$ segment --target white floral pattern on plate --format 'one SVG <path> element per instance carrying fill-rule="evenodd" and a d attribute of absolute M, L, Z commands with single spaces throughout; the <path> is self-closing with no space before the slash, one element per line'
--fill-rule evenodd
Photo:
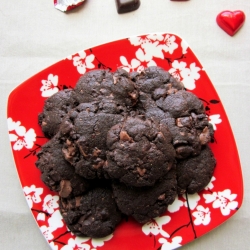
<path fill-rule="evenodd" d="M 162 245 L 161 250 L 172 250 L 180 247 L 181 245 L 182 238 L 181 236 L 177 236 L 171 239 L 173 240 L 171 242 L 164 238 L 160 238 L 159 241 Z"/>
<path fill-rule="evenodd" d="M 162 229 L 162 226 L 166 224 L 170 221 L 171 217 L 169 216 L 163 216 L 161 217 L 157 217 L 153 219 L 152 219 L 148 222 L 142 226 L 142 231 L 147 235 L 151 234 L 156 235 L 160 234 L 161 235 L 165 237 L 169 237 L 169 234 Z"/>
<path fill-rule="evenodd" d="M 207 225 L 210 223 L 211 219 L 210 215 L 210 211 L 208 207 L 206 208 L 205 208 L 201 205 L 197 206 L 196 209 L 198 211 L 196 211 L 191 214 L 195 217 L 194 224 L 197 225 L 201 225 L 201 224 L 206 226 Z"/>
<path fill-rule="evenodd" d="M 235 210 L 238 206 L 238 202 L 236 201 L 235 200 L 237 196 L 237 194 L 231 194 L 231 190 L 229 189 L 227 189 L 221 192 L 214 192 L 211 194 L 204 194 L 203 197 L 207 200 L 204 202 L 209 203 L 213 202 L 212 203 L 213 208 L 220 208 L 220 210 L 223 216 L 228 216 L 232 210 Z"/>
<path fill-rule="evenodd" d="M 94 66 L 93 62 L 96 57 L 92 54 L 88 55 L 87 56 L 85 51 L 81 51 L 78 53 L 79 54 L 72 57 L 68 57 L 68 59 L 73 60 L 73 65 L 76 67 L 79 74 L 83 74 L 85 73 L 87 69 L 93 69 L 95 68 L 95 64 Z"/>
<path fill-rule="evenodd" d="M 27 187 L 27 186 L 23 188 L 23 190 L 25 194 L 27 202 L 30 208 L 34 207 L 33 206 L 33 203 L 37 203 L 41 202 L 41 197 L 40 197 L 43 192 L 43 188 L 38 188 L 34 185 L 29 186 L 31 187 Z"/>
<path fill-rule="evenodd" d="M 200 78 L 200 74 L 198 73 L 201 69 L 195 65 L 195 63 L 190 64 L 190 67 L 188 68 L 186 63 L 184 62 L 179 62 L 176 60 L 172 63 L 172 67 L 169 71 L 174 77 L 183 82 L 184 85 L 186 89 L 191 90 L 193 90 L 195 87 L 195 81 L 199 79 Z"/>
<path fill-rule="evenodd" d="M 36 140 L 36 134 L 33 128 L 31 128 L 27 131 L 25 127 L 23 126 L 21 126 L 21 122 L 20 121 L 14 122 L 10 116 L 7 120 L 9 133 L 10 142 L 14 142 L 13 149 L 18 151 L 24 148 L 30 149 L 33 147 L 34 143 Z"/>
<path fill-rule="evenodd" d="M 58 86 L 58 77 L 57 75 L 49 74 L 47 80 L 43 80 L 41 81 L 42 85 L 42 88 L 41 86 L 40 90 L 42 93 L 42 97 L 49 97 L 58 92 L 59 91 Z"/>
<path fill-rule="evenodd" d="M 212 114 L 214 115 L 210 115 L 209 118 L 209 122 L 213 125 L 213 129 L 216 130 L 217 128 L 217 126 L 216 125 L 221 123 L 222 121 L 221 117 L 220 119 L 220 114 Z"/>

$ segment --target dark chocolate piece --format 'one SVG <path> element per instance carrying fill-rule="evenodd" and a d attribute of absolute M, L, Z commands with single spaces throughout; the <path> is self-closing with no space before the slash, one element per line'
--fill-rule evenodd
<path fill-rule="evenodd" d="M 117 13 L 118 12 L 120 14 L 130 12 L 135 10 L 139 8 L 140 4 L 140 0 L 116 0 Z"/>

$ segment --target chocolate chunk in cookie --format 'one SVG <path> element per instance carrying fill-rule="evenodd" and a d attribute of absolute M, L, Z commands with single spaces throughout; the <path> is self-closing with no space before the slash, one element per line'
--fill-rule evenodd
<path fill-rule="evenodd" d="M 114 179 L 118 179 L 122 182 L 129 185 L 138 187 L 143 186 L 152 186 L 158 179 L 166 174 L 171 168 L 175 160 L 175 151 L 171 143 L 171 135 L 166 126 L 149 119 L 145 119 L 138 117 L 128 117 L 125 121 L 114 126 L 109 131 L 107 137 L 107 145 L 109 149 L 107 153 L 107 161 L 105 162 L 104 169 L 110 178 Z"/>
<path fill-rule="evenodd" d="M 37 153 L 38 159 L 36 165 L 42 174 L 41 178 L 44 183 L 52 190 L 58 192 L 60 196 L 65 198 L 67 197 L 79 195 L 85 192 L 89 187 L 89 181 L 82 177 L 76 174 L 73 166 L 68 162 L 65 159 L 62 152 L 62 145 L 58 137 L 56 136 L 52 138 L 52 139 L 42 146 L 41 150 Z"/>
<path fill-rule="evenodd" d="M 121 220 L 121 214 L 117 207 L 117 206 L 113 197 L 112 191 L 108 188 L 97 187 L 82 195 L 71 199 L 60 199 L 60 210 L 63 217 L 66 223 L 68 228 L 77 236 L 93 237 L 104 237 L 112 233 L 115 229 L 115 228 Z"/>
<path fill-rule="evenodd" d="M 177 161 L 177 175 L 178 191 L 180 194 L 186 192 L 190 194 L 194 193 L 199 192 L 205 188 L 208 184 L 213 174 L 216 163 L 216 161 L 211 150 L 207 145 L 201 151 L 199 155 L 195 157 L 191 157 L 187 159 Z"/>
<path fill-rule="evenodd" d="M 174 166 L 167 174 L 158 181 L 157 181 L 153 187 L 143 187 L 139 188 L 126 186 L 125 184 L 119 183 L 114 182 L 112 187 L 117 204 L 122 213 L 132 217 L 140 223 L 146 223 L 151 219 L 161 215 L 166 211 L 168 205 L 172 204 L 175 199 L 177 192 L 176 171 Z"/>

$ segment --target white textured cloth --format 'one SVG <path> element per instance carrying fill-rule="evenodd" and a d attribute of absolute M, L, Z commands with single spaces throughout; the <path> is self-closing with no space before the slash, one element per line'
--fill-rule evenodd
<path fill-rule="evenodd" d="M 170 32 L 178 35 L 186 40 L 201 62 L 213 83 L 223 103 L 234 133 L 239 152 L 243 172 L 245 193 L 243 205 L 236 215 L 219 227 L 208 234 L 185 246 L 181 249 L 204 250 L 217 249 L 221 250 L 238 249 L 249 249 L 250 221 L 250 169 L 249 164 L 250 118 L 247 113 L 250 105 L 250 1 L 242 0 L 192 0 L 181 2 L 176 2 L 168 0 L 141 0 L 141 5 L 139 9 L 130 13 L 119 15 L 116 11 L 115 0 L 86 0 L 84 4 L 76 9 L 66 14 L 57 10 L 53 6 L 53 0 L 42 0 L 38 1 L 22 0 L 1 1 L 0 10 L 0 107 L 1 117 L 0 123 L 2 135 L 1 153 L 0 198 L 0 235 L 1 249 L 7 250 L 11 249 L 42 250 L 50 249 L 40 232 L 33 218 L 27 205 L 17 176 L 9 142 L 6 121 L 6 105 L 8 96 L 12 89 L 39 71 L 65 57 L 80 50 L 113 40 L 126 37 L 153 32 Z M 246 21 L 243 27 L 235 36 L 231 37 L 218 27 L 215 20 L 218 13 L 224 10 L 243 10 L 246 15 Z"/>

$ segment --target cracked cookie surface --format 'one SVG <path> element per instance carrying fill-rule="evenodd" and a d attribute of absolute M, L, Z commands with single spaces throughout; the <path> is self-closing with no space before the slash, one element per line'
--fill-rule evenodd
<path fill-rule="evenodd" d="M 160 124 L 152 120 L 139 117 L 129 117 L 124 122 L 117 124 L 110 129 L 107 135 L 107 145 L 109 150 L 107 152 L 107 160 L 104 166 L 104 170 L 110 178 L 119 180 L 127 185 L 140 187 L 141 186 L 152 186 L 156 181 L 170 170 L 175 161 L 175 151 L 171 143 L 172 139 L 171 135 L 167 128 L 164 124 Z"/>
<path fill-rule="evenodd" d="M 190 194 L 193 194 L 202 190 L 207 186 L 212 177 L 213 172 L 216 165 L 216 161 L 211 150 L 207 145 L 201 151 L 201 152 L 198 156 L 178 161 L 177 166 L 177 172 L 178 192 L 179 194 L 186 192 Z"/>
<path fill-rule="evenodd" d="M 71 163 L 75 168 L 76 173 L 88 179 L 101 178 L 103 177 L 103 166 L 106 160 L 106 149 L 107 151 L 106 140 L 107 134 L 110 128 L 124 119 L 124 116 L 120 114 L 113 114 L 105 113 L 99 110 L 98 104 L 92 103 L 82 103 L 75 109 L 70 112 L 61 124 L 60 131 L 61 137 L 64 141 L 63 152 L 65 159 Z"/>
<path fill-rule="evenodd" d="M 124 184 L 115 182 L 112 185 L 115 198 L 118 206 L 122 213 L 132 217 L 140 223 L 146 223 L 151 219 L 159 216 L 166 211 L 168 205 L 172 204 L 175 199 L 177 192 L 176 172 L 174 166 L 169 172 L 158 181 L 157 181 L 153 187 L 145 187 L 141 188 L 128 186 Z"/>
<path fill-rule="evenodd" d="M 62 90 L 53 95 L 47 99 L 46 99 L 43 110 L 39 115 L 38 118 L 38 122 L 41 127 L 43 132 L 46 137 L 51 138 L 58 132 L 61 123 L 66 114 L 73 108 L 79 105 L 79 99 L 73 89 L 65 89 L 67 90 Z"/>
<path fill-rule="evenodd" d="M 111 234 L 114 230 L 117 225 L 121 220 L 121 212 L 117 208 L 111 189 L 106 187 L 98 187 L 91 190 L 88 193 L 69 199 L 60 198 L 60 209 L 62 216 L 67 224 L 68 228 L 75 234 L 78 236 L 92 237 L 97 238 L 104 237 Z"/>
<path fill-rule="evenodd" d="M 41 178 L 45 185 L 49 187 L 53 191 L 58 192 L 60 196 L 65 198 L 73 196 L 77 196 L 87 191 L 90 185 L 89 181 L 75 173 L 74 167 L 68 162 L 65 159 L 62 152 L 62 148 L 63 146 L 58 136 L 54 136 L 51 140 L 44 144 L 38 154 L 37 153 L 38 160 L 36 161 L 36 165 L 41 172 L 42 173 Z"/>

